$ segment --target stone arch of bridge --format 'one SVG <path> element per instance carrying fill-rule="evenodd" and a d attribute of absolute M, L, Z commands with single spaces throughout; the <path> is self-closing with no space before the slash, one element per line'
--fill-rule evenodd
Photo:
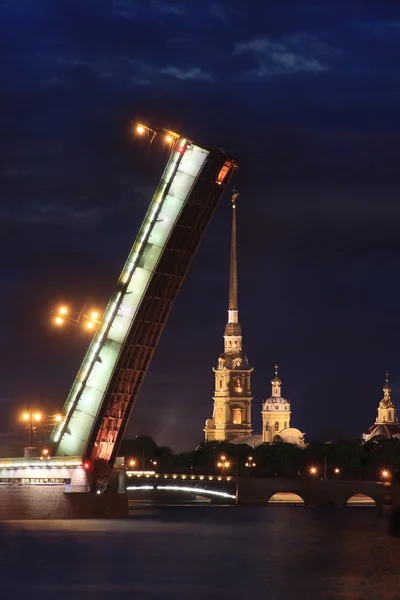
<path fill-rule="evenodd" d="M 365 503 L 367 505 L 372 502 L 376 507 L 379 503 L 379 499 L 370 494 L 366 494 L 362 492 L 356 492 L 349 495 L 348 496 L 344 503 L 344 506 L 350 506 L 353 504 L 361 504 Z"/>
<path fill-rule="evenodd" d="M 267 504 L 274 501 L 274 497 L 281 497 L 284 495 L 291 495 L 296 502 L 298 498 L 298 503 L 301 504 L 301 503 L 305 506 L 309 505 L 308 499 L 305 494 L 303 490 L 298 490 L 294 488 L 293 489 L 283 489 L 282 490 L 278 489 L 272 493 L 268 493 L 266 500 Z"/>
<path fill-rule="evenodd" d="M 297 492 L 285 490 L 286 491 L 279 491 L 274 493 L 269 497 L 267 502 L 270 503 L 275 502 L 279 502 L 291 504 L 306 505 L 306 503 L 303 497 L 304 494 Z"/>

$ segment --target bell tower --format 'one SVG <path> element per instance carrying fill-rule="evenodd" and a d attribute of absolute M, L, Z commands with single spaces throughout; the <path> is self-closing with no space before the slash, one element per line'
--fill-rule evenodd
<path fill-rule="evenodd" d="M 398 423 L 397 411 L 393 402 L 391 398 L 391 390 L 389 386 L 389 374 L 390 373 L 386 372 L 385 384 L 383 387 L 384 397 L 380 402 L 378 408 L 378 413 L 377 418 L 375 422 L 377 424 L 389 424 Z"/>
<path fill-rule="evenodd" d="M 236 201 L 239 194 L 234 190 L 232 196 L 232 227 L 229 294 L 228 319 L 224 334 L 224 352 L 219 357 L 217 367 L 213 369 L 215 375 L 214 408 L 212 418 L 207 419 L 205 430 L 205 441 L 220 440 L 230 441 L 234 438 L 248 436 L 252 434 L 251 419 L 251 374 L 253 369 L 249 367 L 248 361 L 242 350 L 242 333 L 238 318 L 238 289 L 237 266 L 236 237 Z"/>
<path fill-rule="evenodd" d="M 278 435 L 284 430 L 290 428 L 290 417 L 291 413 L 289 401 L 281 396 L 281 390 L 282 382 L 278 375 L 278 365 L 275 365 L 275 377 L 271 380 L 272 390 L 272 395 L 263 402 L 262 411 L 262 438 L 263 442 L 270 443 L 274 442 L 274 437 Z"/>

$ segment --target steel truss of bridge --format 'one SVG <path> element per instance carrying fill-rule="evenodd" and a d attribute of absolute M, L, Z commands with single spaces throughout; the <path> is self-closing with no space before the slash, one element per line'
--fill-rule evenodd
<path fill-rule="evenodd" d="M 116 288 L 106 308 L 63 408 L 64 420 L 56 425 L 50 437 L 51 454 L 58 457 L 77 456 L 91 467 L 87 471 L 88 484 L 93 491 L 103 492 L 108 484 L 120 444 L 150 362 L 177 295 L 205 231 L 236 166 L 236 162 L 221 150 L 207 150 L 176 134 L 173 138 L 169 159 L 117 283 Z"/>

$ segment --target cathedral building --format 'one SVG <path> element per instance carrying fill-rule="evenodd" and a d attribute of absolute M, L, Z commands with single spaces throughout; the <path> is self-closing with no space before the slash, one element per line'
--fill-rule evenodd
<path fill-rule="evenodd" d="M 251 415 L 251 374 L 253 370 L 250 366 L 242 348 L 242 333 L 238 317 L 238 291 L 237 268 L 236 235 L 236 201 L 238 193 L 234 192 L 232 196 L 232 228 L 229 293 L 228 319 L 224 334 L 224 352 L 219 357 L 217 367 L 213 369 L 215 376 L 214 407 L 212 418 L 207 419 L 205 430 L 205 441 L 224 440 L 230 441 L 236 438 L 247 437 L 252 434 Z"/>
<path fill-rule="evenodd" d="M 275 376 L 272 381 L 272 396 L 263 402 L 262 409 L 262 435 L 253 435 L 251 419 L 251 375 L 253 371 L 249 364 L 242 347 L 242 333 L 238 315 L 238 288 L 237 265 L 236 230 L 236 202 L 238 193 L 234 192 L 232 196 L 232 229 L 228 318 L 224 334 L 224 352 L 219 357 L 217 367 L 213 369 L 215 376 L 215 383 L 213 416 L 207 420 L 204 431 L 206 441 L 226 441 L 236 444 L 245 443 L 253 447 L 265 442 L 270 443 L 278 440 L 299 445 L 304 445 L 304 435 L 298 430 L 290 427 L 290 402 L 281 396 L 281 387 L 282 383 L 278 376 L 278 365 L 275 366 Z"/>
<path fill-rule="evenodd" d="M 396 408 L 391 398 L 391 390 L 389 384 L 389 373 L 386 371 L 386 379 L 383 388 L 384 397 L 383 397 L 378 406 L 377 417 L 374 425 L 370 427 L 366 433 L 362 436 L 364 441 L 369 441 L 377 436 L 383 436 L 387 438 L 396 437 L 400 438 L 400 425 L 398 420 Z"/>

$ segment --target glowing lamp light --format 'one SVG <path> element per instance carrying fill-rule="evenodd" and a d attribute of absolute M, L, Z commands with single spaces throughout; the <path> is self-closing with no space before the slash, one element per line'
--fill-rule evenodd
<path fill-rule="evenodd" d="M 45 456 L 47 456 L 49 454 L 49 450 L 46 448 L 42 450 L 42 454 Z"/>
<path fill-rule="evenodd" d="M 97 312 L 92 312 L 91 317 L 93 319 L 97 319 L 99 315 L 98 314 Z"/>
<path fill-rule="evenodd" d="M 87 324 L 87 328 L 90 329 L 92 329 L 94 327 L 94 323 L 91 321 L 90 320 Z"/>
<path fill-rule="evenodd" d="M 135 467 L 136 461 L 133 459 L 132 459 L 129 461 L 129 465 L 133 467 L 134 465 Z"/>
<path fill-rule="evenodd" d="M 311 467 L 310 469 L 310 473 L 312 474 L 316 474 L 317 472 L 317 468 L 315 467 Z"/>
<path fill-rule="evenodd" d="M 56 415 L 55 417 L 55 421 L 57 422 L 61 422 L 63 418 L 62 415 Z"/>
<path fill-rule="evenodd" d="M 62 325 L 64 323 L 64 319 L 62 317 L 58 316 L 57 318 L 56 316 L 55 323 L 58 325 Z"/>
<path fill-rule="evenodd" d="M 335 468 L 334 471 L 335 474 L 339 474 L 340 473 L 340 469 L 339 468 Z"/>
<path fill-rule="evenodd" d="M 145 127 L 139 124 L 136 128 L 136 132 L 141 135 L 142 134 L 145 132 Z"/>
<path fill-rule="evenodd" d="M 88 470 L 90 467 L 90 463 L 88 462 L 84 462 L 82 465 L 85 470 Z"/>
<path fill-rule="evenodd" d="M 34 420 L 36 421 L 40 421 L 41 419 L 41 414 L 39 413 L 37 413 L 33 415 Z"/>
<path fill-rule="evenodd" d="M 24 413 L 23 416 L 23 420 L 27 420 L 25 421 L 29 420 L 29 415 L 28 413 Z"/>
<path fill-rule="evenodd" d="M 389 475 L 389 471 L 385 469 L 383 470 L 382 470 L 381 474 L 383 478 L 387 478 Z"/>
<path fill-rule="evenodd" d="M 167 135 L 165 138 L 165 140 L 167 143 L 171 143 L 173 141 L 173 137 L 171 135 Z"/>
<path fill-rule="evenodd" d="M 62 306 L 59 311 L 60 314 L 63 315 L 67 314 L 68 310 L 67 307 L 63 306 Z"/>

